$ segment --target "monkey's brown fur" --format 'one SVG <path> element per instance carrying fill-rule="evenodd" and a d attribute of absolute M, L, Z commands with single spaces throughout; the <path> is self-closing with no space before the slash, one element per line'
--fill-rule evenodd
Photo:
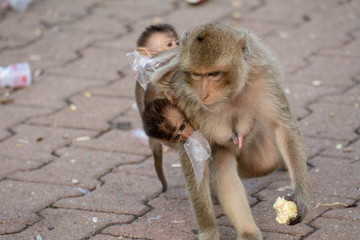
<path fill-rule="evenodd" d="M 295 224 L 303 219 L 307 211 L 309 202 L 309 188 L 310 182 L 307 170 L 303 138 L 298 124 L 290 112 L 289 105 L 284 93 L 279 83 L 282 78 L 282 74 L 276 60 L 266 46 L 252 33 L 242 29 L 220 24 L 207 24 L 197 28 L 189 34 L 184 34 L 182 40 L 183 49 L 177 66 L 166 66 L 155 73 L 153 79 L 159 88 L 167 89 L 169 83 L 162 76 L 171 72 L 175 74 L 171 80 L 170 84 L 179 107 L 194 128 L 199 130 L 210 143 L 213 153 L 206 166 L 204 176 L 198 192 L 196 186 L 193 169 L 184 149 L 180 150 L 181 162 L 194 214 L 198 224 L 200 240 L 220 240 L 219 233 L 211 202 L 210 189 L 216 194 L 224 210 L 238 233 L 238 240 L 243 239 L 260 240 L 262 236 L 253 219 L 241 178 L 264 176 L 277 168 L 280 163 L 285 163 L 289 171 L 294 189 L 290 198 L 296 202 L 299 210 L 298 219 L 292 219 L 291 224 Z M 243 144 L 241 148 L 236 147 L 230 139 L 233 133 L 241 134 L 243 138 Z"/>

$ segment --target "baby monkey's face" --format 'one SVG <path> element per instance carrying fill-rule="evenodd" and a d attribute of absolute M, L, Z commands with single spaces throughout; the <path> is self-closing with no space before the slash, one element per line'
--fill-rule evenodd
<path fill-rule="evenodd" d="M 172 133 L 172 137 L 171 142 L 180 142 L 185 143 L 189 137 L 193 134 L 194 130 L 187 120 L 186 119 L 182 112 L 181 112 L 174 106 L 170 107 L 168 107 L 165 113 L 165 114 L 170 126 L 176 130 Z"/>
<path fill-rule="evenodd" d="M 148 57 L 153 57 L 158 54 L 165 51 L 173 49 L 179 46 L 179 42 L 177 38 L 171 33 L 154 33 L 148 40 L 145 48 L 147 49 L 148 53 L 147 52 Z"/>

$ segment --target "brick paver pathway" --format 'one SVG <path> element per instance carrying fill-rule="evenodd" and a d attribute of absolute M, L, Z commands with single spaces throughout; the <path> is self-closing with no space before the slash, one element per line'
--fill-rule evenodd
<path fill-rule="evenodd" d="M 0 164 L 0 240 L 36 239 L 53 240 L 70 239 L 113 240 L 117 239 L 190 240 L 196 239 L 196 228 L 184 188 L 184 182 L 176 152 L 170 151 L 165 154 L 165 170 L 169 185 L 169 191 L 161 194 L 161 185 L 156 177 L 150 152 L 135 132 L 142 127 L 137 111 L 134 107 L 134 81 L 124 54 L 134 50 L 136 39 L 147 25 L 159 22 L 172 23 L 180 34 L 200 24 L 212 21 L 220 21 L 250 29 L 262 38 L 273 50 L 284 67 L 286 78 L 283 84 L 294 114 L 300 121 L 306 141 L 309 168 L 313 184 L 310 211 L 303 223 L 293 226 L 282 226 L 276 223 L 272 205 L 277 196 L 287 194 L 290 181 L 287 172 L 277 171 L 266 177 L 245 181 L 253 213 L 265 239 L 284 240 L 360 240 L 360 75 L 360 2 L 356 0 L 301 0 L 209 0 L 200 6 L 189 6 L 182 0 L 61 0 L 35 0 L 26 12 L 21 13 L 5 10 L 0 13 L 0 66 L 27 61 L 30 65 L 35 78 L 32 85 L 21 90 L 0 89 Z M 215 206 L 222 239 L 236 239 L 236 234 L 219 206 Z"/>

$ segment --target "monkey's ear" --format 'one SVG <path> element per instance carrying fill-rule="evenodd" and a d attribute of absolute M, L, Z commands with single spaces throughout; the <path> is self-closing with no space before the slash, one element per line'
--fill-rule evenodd
<path fill-rule="evenodd" d="M 189 37 L 189 33 L 188 32 L 184 32 L 182 35 L 181 39 L 182 43 L 182 45 L 185 45 Z"/>
<path fill-rule="evenodd" d="M 240 41 L 240 46 L 242 50 L 244 57 L 244 58 L 246 62 L 249 58 L 249 56 L 250 52 L 249 54 L 248 41 L 248 35 L 246 31 L 243 36 L 240 40 L 239 43 Z"/>
<path fill-rule="evenodd" d="M 151 55 L 149 51 L 146 47 L 140 47 L 135 51 L 139 52 L 140 55 L 144 55 L 148 57 L 151 57 Z"/>

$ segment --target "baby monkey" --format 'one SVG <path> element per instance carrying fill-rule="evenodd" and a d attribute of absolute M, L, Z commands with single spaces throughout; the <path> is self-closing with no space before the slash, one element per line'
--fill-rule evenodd
<path fill-rule="evenodd" d="M 145 91 L 137 81 L 135 91 L 138 108 L 142 119 L 144 131 L 149 137 L 149 145 L 153 154 L 155 170 L 163 187 L 163 193 L 167 188 L 167 183 L 163 172 L 162 163 L 162 143 L 176 148 L 176 143 L 185 143 L 188 138 L 194 131 L 191 126 L 185 118 L 184 114 L 178 109 L 175 102 L 172 97 L 171 93 L 159 91 L 152 83 L 148 84 Z M 156 57 L 168 57 L 166 52 L 171 52 L 168 50 L 175 50 L 179 45 L 178 36 L 174 28 L 168 24 L 150 25 L 140 36 L 137 42 L 137 50 L 140 54 L 151 58 Z"/>
<path fill-rule="evenodd" d="M 185 143 L 189 137 L 193 134 L 194 130 L 187 120 L 182 112 L 178 108 L 173 101 L 166 98 L 158 99 L 151 102 L 145 106 L 145 111 L 143 117 L 143 125 L 145 133 L 149 136 L 160 140 L 164 140 L 173 143 L 182 142 L 180 143 Z"/>

